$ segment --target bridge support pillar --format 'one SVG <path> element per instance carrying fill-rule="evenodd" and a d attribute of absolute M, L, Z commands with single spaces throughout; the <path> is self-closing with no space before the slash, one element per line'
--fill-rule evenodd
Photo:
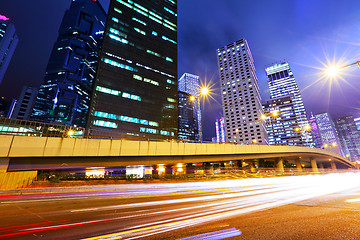
<path fill-rule="evenodd" d="M 297 172 L 302 172 L 302 167 L 300 158 L 296 158 L 295 162 L 296 164 Z"/>
<path fill-rule="evenodd" d="M 8 167 L 10 158 L 0 158 L 0 173 L 7 172 Z"/>
<path fill-rule="evenodd" d="M 283 159 L 281 158 L 279 158 L 275 160 L 275 163 L 276 169 L 278 172 L 282 172 L 282 173 L 284 172 Z"/>
<path fill-rule="evenodd" d="M 318 163 L 319 169 L 320 172 L 324 172 L 325 170 L 324 171 L 324 167 L 323 163 Z"/>
<path fill-rule="evenodd" d="M 331 167 L 333 171 L 337 171 L 336 163 L 335 162 L 331 162 Z"/>
<path fill-rule="evenodd" d="M 312 171 L 316 173 L 318 173 L 319 172 L 316 161 L 314 158 L 311 158 L 310 160 L 312 168 Z"/>
<path fill-rule="evenodd" d="M 255 171 L 256 173 L 255 163 L 253 162 L 251 162 L 249 163 L 250 167 L 250 172 L 254 173 Z"/>

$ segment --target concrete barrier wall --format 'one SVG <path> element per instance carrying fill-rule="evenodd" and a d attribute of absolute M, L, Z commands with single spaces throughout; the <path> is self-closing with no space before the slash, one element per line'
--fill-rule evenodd
<path fill-rule="evenodd" d="M 0 190 L 5 190 L 14 189 L 18 188 L 25 187 L 31 184 L 37 176 L 37 171 L 22 171 L 20 172 L 1 172 L 0 175 Z"/>

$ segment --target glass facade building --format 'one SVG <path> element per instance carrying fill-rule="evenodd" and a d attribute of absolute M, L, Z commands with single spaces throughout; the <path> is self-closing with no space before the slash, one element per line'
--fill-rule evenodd
<path fill-rule="evenodd" d="M 177 49 L 177 0 L 154 0 L 150 1 L 130 0 L 112 0 L 110 4 L 101 53 L 97 72 L 88 125 L 90 135 L 111 135 L 135 137 L 150 139 L 177 139 L 178 120 Z"/>
<path fill-rule="evenodd" d="M 245 39 L 241 39 L 218 49 L 217 50 L 217 57 L 219 70 L 220 82 L 222 93 L 222 102 L 225 125 L 226 142 L 230 142 L 248 144 L 250 143 L 267 144 L 267 138 L 265 124 L 261 117 L 263 113 L 257 78 L 255 71 L 254 61 L 247 42 Z"/>
<path fill-rule="evenodd" d="M 33 87 L 24 86 L 17 102 L 13 113 L 11 117 L 12 118 L 25 120 L 29 120 L 38 93 L 38 89 Z"/>
<path fill-rule="evenodd" d="M 264 112 L 263 116 L 266 122 L 268 136 L 268 140 L 270 145 L 304 145 L 303 140 L 302 134 L 311 134 L 307 132 L 296 131 L 299 126 L 296 115 L 295 111 L 295 107 L 293 102 L 291 96 L 287 96 L 283 97 L 271 99 L 263 103 Z"/>
<path fill-rule="evenodd" d="M 340 141 L 338 137 L 337 131 L 335 127 L 334 123 L 328 113 L 323 113 L 319 114 L 316 114 L 315 116 L 317 124 L 323 145 L 322 148 L 332 151 L 339 154 L 343 156 L 345 156 L 342 147 L 341 149 Z"/>
<path fill-rule="evenodd" d="M 282 97 L 290 95 L 292 99 L 295 109 L 295 111 L 300 130 L 304 131 L 306 126 L 309 124 L 307 118 L 305 109 L 301 95 L 300 91 L 299 91 L 297 83 L 288 63 L 289 62 L 282 62 L 270 66 L 265 68 L 266 73 L 268 78 L 268 83 L 270 91 L 271 99 L 275 98 Z M 302 135 L 303 143 L 307 143 L 308 146 L 312 144 L 312 136 L 304 136 L 305 134 Z"/>
<path fill-rule="evenodd" d="M 18 37 L 16 34 L 14 24 L 12 24 L 6 16 L 2 15 L 0 15 L 0 85 L 13 55 L 17 45 L 19 41 Z"/>
<path fill-rule="evenodd" d="M 40 87 L 31 118 L 38 121 L 45 122 L 55 122 L 64 124 L 68 126 L 74 126 L 85 127 L 87 119 L 90 102 L 99 54 L 106 18 L 106 13 L 98 1 L 88 0 L 73 0 L 70 7 L 65 13 L 59 31 L 58 38 L 53 47 L 46 71 L 44 82 Z"/>
<path fill-rule="evenodd" d="M 340 118 L 336 121 L 337 129 L 339 133 L 339 136 L 342 147 L 345 153 L 349 157 L 350 161 L 356 161 L 360 159 L 360 131 L 358 130 L 353 117 L 352 115 L 348 116 L 347 116 Z"/>
<path fill-rule="evenodd" d="M 178 97 L 179 105 L 178 103 L 179 117 L 179 122 L 178 139 L 181 140 L 188 140 L 199 141 L 198 126 L 195 118 L 194 117 L 194 101 L 190 101 L 191 94 L 179 91 L 178 93 Z"/>
<path fill-rule="evenodd" d="M 199 114 L 201 114 L 201 107 L 199 103 L 198 103 L 200 95 L 199 93 L 200 85 L 200 81 L 199 76 L 187 73 L 184 73 L 178 82 L 178 89 L 179 93 L 180 91 L 196 97 L 196 98 L 193 102 L 192 107 L 193 105 L 193 116 L 196 126 L 196 133 L 195 140 L 200 141 L 202 138 L 202 128 L 201 117 L 199 120 Z M 180 110 L 179 108 L 179 112 L 180 114 Z M 180 130 L 179 128 L 179 132 L 180 134 Z M 180 101 L 179 104 L 180 106 Z"/>
<path fill-rule="evenodd" d="M 318 125 L 316 121 L 316 117 L 311 113 L 311 115 L 309 119 L 309 123 L 311 127 L 311 133 L 314 145 L 314 147 L 318 148 L 322 148 L 323 146 L 323 144 L 319 130 L 319 129 Z"/>

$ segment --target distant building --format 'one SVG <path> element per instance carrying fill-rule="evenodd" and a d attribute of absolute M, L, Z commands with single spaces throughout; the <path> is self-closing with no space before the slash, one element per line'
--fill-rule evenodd
<path fill-rule="evenodd" d="M 311 127 L 311 133 L 314 145 L 314 147 L 318 148 L 322 148 L 323 146 L 323 144 L 319 130 L 318 125 L 316 121 L 316 117 L 311 113 L 311 115 L 309 119 L 309 123 Z"/>
<path fill-rule="evenodd" d="M 266 73 L 268 78 L 268 83 L 270 90 L 271 99 L 291 95 L 293 104 L 300 130 L 300 131 L 305 132 L 306 126 L 310 125 L 309 124 L 307 119 L 306 112 L 300 92 L 294 76 L 292 72 L 288 62 L 279 62 L 281 63 L 274 64 L 270 66 L 265 68 Z M 302 134 L 303 143 L 309 146 L 312 144 L 312 139 L 310 135 Z"/>
<path fill-rule="evenodd" d="M 194 112 L 194 102 L 190 100 L 190 94 L 183 92 L 179 91 L 178 94 L 178 99 L 179 103 L 178 107 L 179 113 L 179 122 L 178 139 L 181 140 L 196 141 L 194 140 L 199 141 L 198 126 L 196 120 L 195 121 L 193 110 Z"/>
<path fill-rule="evenodd" d="M 358 130 L 360 130 L 360 117 L 359 118 L 355 118 L 355 120 L 354 118 L 355 124 Z"/>
<path fill-rule="evenodd" d="M 0 85 L 7 69 L 14 52 L 19 40 L 17 35 L 16 34 L 14 24 L 11 23 L 8 18 L 2 15 L 0 15 Z"/>
<path fill-rule="evenodd" d="M 70 7 L 65 13 L 59 30 L 59 34 L 57 40 L 54 45 L 46 70 L 44 82 L 40 87 L 31 118 L 36 121 L 52 123 L 59 123 L 71 126 L 85 127 L 90 106 L 90 98 L 92 93 L 102 39 L 106 18 L 106 13 L 98 1 L 88 0 L 73 0 Z"/>
<path fill-rule="evenodd" d="M 223 117 L 216 119 L 215 125 L 216 133 L 216 142 L 221 143 L 227 142 L 226 141 L 225 130 L 224 117 Z"/>
<path fill-rule="evenodd" d="M 349 154 L 349 157 L 350 161 L 356 161 L 360 159 L 360 132 L 357 128 L 354 119 L 352 115 L 344 117 L 338 119 L 336 123 L 339 134 L 341 140 L 341 145 L 342 145 L 346 155 Z"/>
<path fill-rule="evenodd" d="M 195 140 L 200 141 L 202 138 L 202 124 L 199 118 L 199 114 L 201 114 L 201 110 L 199 109 L 200 105 L 198 103 L 200 95 L 199 92 L 200 87 L 200 83 L 199 76 L 187 73 L 184 73 L 178 82 L 178 91 L 180 91 L 196 97 L 196 98 L 193 102 L 192 107 L 193 105 L 193 117 L 195 122 L 196 132 Z M 180 103 L 179 101 L 179 105 L 180 107 Z M 180 108 L 179 111 L 180 113 Z M 180 133 L 180 128 L 179 131 Z"/>
<path fill-rule="evenodd" d="M 316 121 L 319 131 L 323 145 L 322 148 L 339 154 L 343 156 L 345 156 L 343 150 L 342 150 L 340 141 L 338 137 L 337 131 L 335 127 L 334 123 L 328 113 L 320 113 L 322 114 L 317 114 L 315 115 Z"/>
<path fill-rule="evenodd" d="M 88 125 L 91 135 L 115 135 L 124 137 L 152 139 L 177 139 L 178 126 L 177 65 L 177 0 L 153 0 L 149 1 L 139 0 L 126 1 L 120 0 L 111 0 L 104 34 L 104 38 L 98 68 L 90 112 L 90 118 Z"/>
<path fill-rule="evenodd" d="M 268 100 L 263 103 L 264 111 L 263 117 L 266 121 L 267 130 L 268 134 L 268 140 L 270 145 L 305 145 L 306 142 L 303 142 L 302 134 L 311 134 L 307 132 L 301 132 L 299 128 L 299 123 L 298 123 L 294 104 L 290 95 L 283 97 L 275 98 Z"/>
<path fill-rule="evenodd" d="M 31 115 L 34 104 L 38 93 L 38 89 L 33 87 L 24 86 L 20 95 L 13 113 L 11 117 L 12 118 L 24 120 L 29 120 Z"/>
<path fill-rule="evenodd" d="M 263 113 L 260 94 L 255 70 L 254 61 L 247 42 L 244 38 L 217 49 L 217 53 L 220 82 L 222 93 L 222 103 L 225 125 L 226 142 L 230 142 L 248 144 L 250 143 L 267 144 L 267 137 L 265 124 L 261 117 Z"/>

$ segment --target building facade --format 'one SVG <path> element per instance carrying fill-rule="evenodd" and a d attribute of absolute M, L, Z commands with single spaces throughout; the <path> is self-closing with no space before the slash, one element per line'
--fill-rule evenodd
<path fill-rule="evenodd" d="M 200 96 L 199 92 L 200 86 L 200 81 L 199 76 L 187 73 L 184 73 L 178 82 L 178 91 L 184 92 L 196 97 L 192 104 L 193 108 L 193 117 L 195 121 L 197 132 L 196 137 L 195 135 L 195 140 L 200 141 L 202 138 L 202 133 L 201 112 L 201 106 L 198 101 L 199 101 Z M 180 134 L 180 130 L 179 128 L 179 132 Z M 180 101 L 179 104 L 180 106 Z"/>
<path fill-rule="evenodd" d="M 265 68 L 266 73 L 268 78 L 268 83 L 270 91 L 271 99 L 275 98 L 282 97 L 290 95 L 292 99 L 295 109 L 295 111 L 300 130 L 305 133 L 307 126 L 309 126 L 303 101 L 297 84 L 288 62 L 280 62 Z M 305 136 L 308 134 L 302 134 L 303 143 L 304 143 L 308 146 L 312 144 L 312 136 Z"/>
<path fill-rule="evenodd" d="M 343 156 L 345 156 L 338 137 L 337 131 L 335 127 L 335 125 L 330 116 L 328 113 L 322 113 L 320 114 L 316 114 L 315 116 L 320 136 L 321 136 L 321 140 L 323 144 L 322 148 L 339 154 Z"/>
<path fill-rule="evenodd" d="M 315 117 L 312 112 L 311 115 L 309 119 L 309 123 L 311 127 L 311 135 L 313 140 L 314 146 L 314 147 L 318 148 L 322 148 L 324 144 L 323 144 L 319 130 L 319 129 L 318 125 L 316 121 L 316 117 Z"/>
<path fill-rule="evenodd" d="M 96 135 L 116 135 L 126 137 L 134 137 L 150 139 L 177 139 L 178 118 L 177 75 L 177 0 L 155 0 L 149 1 L 131 0 L 112 0 L 110 4 L 100 59 L 99 62 L 88 125 L 89 134 Z"/>
<path fill-rule="evenodd" d="M 224 117 L 220 117 L 222 118 L 217 118 L 215 123 L 216 135 L 216 142 L 219 143 L 224 143 L 226 142 L 225 129 Z"/>
<path fill-rule="evenodd" d="M 345 155 L 348 155 L 350 161 L 356 161 L 360 159 L 360 131 L 358 130 L 353 117 L 352 115 L 348 116 L 347 116 L 337 119 L 336 123 L 337 129 L 339 134 L 340 142 L 344 151 Z"/>
<path fill-rule="evenodd" d="M 191 101 L 190 96 L 191 98 L 191 94 L 179 91 L 178 94 L 178 102 L 179 118 L 178 139 L 181 140 L 195 141 L 199 141 L 198 126 L 195 118 L 194 117 L 194 101 Z"/>
<path fill-rule="evenodd" d="M 299 131 L 298 127 L 299 125 L 295 111 L 295 107 L 292 100 L 292 96 L 286 96 L 284 97 L 275 98 L 265 101 L 263 104 L 264 111 L 263 116 L 266 122 L 267 131 L 268 135 L 268 140 L 270 145 L 304 145 L 302 134 L 308 134 Z"/>
<path fill-rule="evenodd" d="M 355 124 L 358 130 L 360 130 L 360 117 L 358 118 L 354 118 Z"/>
<path fill-rule="evenodd" d="M 230 142 L 246 144 L 252 143 L 263 144 L 267 144 L 267 138 L 265 124 L 261 117 L 263 113 L 257 78 L 255 71 L 254 61 L 251 54 L 247 41 L 242 39 L 218 49 L 217 54 L 221 89 L 222 91 L 222 102 L 225 124 L 225 128 L 226 142 Z"/>
<path fill-rule="evenodd" d="M 57 40 L 54 45 L 46 70 L 44 82 L 40 87 L 31 118 L 35 121 L 61 123 L 70 126 L 74 126 L 85 127 L 87 119 L 90 102 L 99 54 L 106 17 L 106 13 L 98 1 L 86 0 L 73 0 L 71 4 L 70 8 L 66 11 L 61 24 Z"/>
<path fill-rule="evenodd" d="M 29 120 L 31 115 L 34 104 L 38 93 L 38 89 L 33 87 L 24 86 L 17 102 L 13 113 L 11 117 L 12 118 L 24 120 Z"/>
<path fill-rule="evenodd" d="M 19 40 L 17 35 L 16 35 L 14 23 L 13 25 L 6 16 L 2 15 L 0 15 L 0 85 L 13 55 Z"/>

